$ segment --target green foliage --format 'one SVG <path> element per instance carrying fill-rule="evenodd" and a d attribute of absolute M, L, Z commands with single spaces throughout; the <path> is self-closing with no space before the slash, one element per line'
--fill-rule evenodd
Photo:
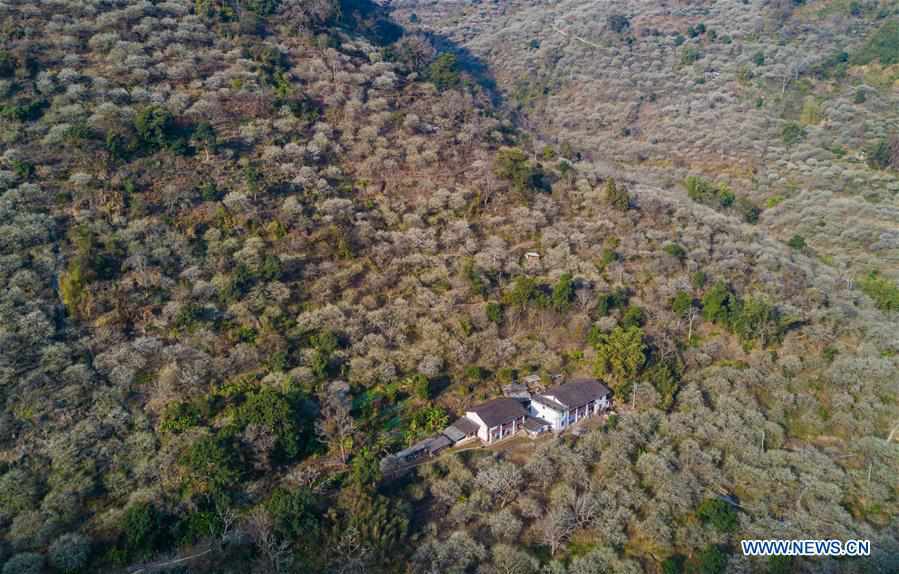
<path fill-rule="evenodd" d="M 165 542 L 165 533 L 163 523 L 163 517 L 152 504 L 145 502 L 132 504 L 126 511 L 122 519 L 120 526 L 122 542 L 124 549 L 131 558 L 142 558 L 147 556 L 155 549 Z"/>
<path fill-rule="evenodd" d="M 663 248 L 666 253 L 671 256 L 681 261 L 685 260 L 687 253 L 683 246 L 677 243 L 672 242 L 666 244 Z"/>
<path fill-rule="evenodd" d="M 796 571 L 795 560 L 793 556 L 773 556 L 768 558 L 767 563 L 767 574 L 791 574 Z"/>
<path fill-rule="evenodd" d="M 805 139 L 807 133 L 804 127 L 800 124 L 796 122 L 787 122 L 782 129 L 782 141 L 788 146 L 794 145 Z"/>
<path fill-rule="evenodd" d="M 620 308 L 624 308 L 628 303 L 629 297 L 626 289 L 620 288 L 610 293 L 600 293 L 597 298 L 597 303 L 596 312 L 599 317 L 607 316 L 613 309 Z"/>
<path fill-rule="evenodd" d="M 704 523 L 709 524 L 718 530 L 724 532 L 733 532 L 738 526 L 738 518 L 736 510 L 729 504 L 720 498 L 706 498 L 698 507 L 696 513 L 700 520 Z"/>
<path fill-rule="evenodd" d="M 762 210 L 747 198 L 741 197 L 736 200 L 736 211 L 740 214 L 742 219 L 747 223 L 754 224 L 758 222 Z"/>
<path fill-rule="evenodd" d="M 85 224 L 72 229 L 69 237 L 75 248 L 75 252 L 69 263 L 67 270 L 60 275 L 59 288 L 60 296 L 67 309 L 74 315 L 78 315 L 88 285 L 94 281 L 112 279 L 118 275 L 124 254 L 124 248 L 114 236 L 108 235 L 100 236 Z"/>
<path fill-rule="evenodd" d="M 503 303 L 521 310 L 526 308 L 530 305 L 545 306 L 546 302 L 546 296 L 535 279 L 527 276 L 519 276 L 515 280 L 510 288 L 503 293 Z"/>
<path fill-rule="evenodd" d="M 551 304 L 553 309 L 560 313 L 564 313 L 569 309 L 574 298 L 574 289 L 573 278 L 570 273 L 563 273 L 556 284 L 553 288 L 551 298 Z"/>
<path fill-rule="evenodd" d="M 276 445 L 278 457 L 285 460 L 292 460 L 300 454 L 303 446 L 300 442 L 301 430 L 297 423 L 299 416 L 296 405 L 284 395 L 273 389 L 268 387 L 249 394 L 244 402 L 235 410 L 235 424 L 242 428 L 251 425 L 258 425 L 270 431 L 277 439 Z"/>
<path fill-rule="evenodd" d="M 440 90 L 442 91 L 456 87 L 461 83 L 461 79 L 456 56 L 451 53 L 443 53 L 434 60 L 429 67 L 427 76 L 430 81 Z"/>
<path fill-rule="evenodd" d="M 90 542 L 88 538 L 78 533 L 69 533 L 61 536 L 50 546 L 48 554 L 50 563 L 57 571 L 67 574 L 72 574 L 80 571 L 86 566 L 90 556 Z"/>
<path fill-rule="evenodd" d="M 820 105 L 813 96 L 808 96 L 805 100 L 800 115 L 800 122 L 804 125 L 818 125 L 823 119 L 823 112 Z"/>
<path fill-rule="evenodd" d="M 687 570 L 688 574 L 723 574 L 727 566 L 729 556 L 719 546 L 710 545 L 693 557 L 687 564 Z"/>
<path fill-rule="evenodd" d="M 420 373 L 417 373 L 407 378 L 407 383 L 412 392 L 413 396 L 421 400 L 426 401 L 431 398 L 431 391 L 429 378 Z"/>
<path fill-rule="evenodd" d="M 180 458 L 180 462 L 186 471 L 183 477 L 183 482 L 189 495 L 195 495 L 208 494 L 213 496 L 226 493 L 227 490 L 237 484 L 242 475 L 242 465 L 237 453 L 229 441 L 215 436 L 206 436 L 192 443 Z"/>
<path fill-rule="evenodd" d="M 765 55 L 763 51 L 757 51 L 753 56 L 753 63 L 757 66 L 763 66 L 765 63 Z"/>
<path fill-rule="evenodd" d="M 474 262 L 471 258 L 467 258 L 464 262 L 462 271 L 464 276 L 467 281 L 472 292 L 484 297 L 488 294 L 489 280 L 475 266 Z"/>
<path fill-rule="evenodd" d="M 662 574 L 683 574 L 685 567 L 685 557 L 681 555 L 673 555 L 664 560 L 661 565 Z"/>
<path fill-rule="evenodd" d="M 364 447 L 355 453 L 352 459 L 350 477 L 352 484 L 363 488 L 370 489 L 375 487 L 382 481 L 382 475 L 380 469 L 380 455 L 375 451 L 367 447 Z"/>
<path fill-rule="evenodd" d="M 330 331 L 323 331 L 311 337 L 311 341 L 314 351 L 310 367 L 315 375 L 320 379 L 324 379 L 327 375 L 331 365 L 332 357 L 338 346 L 338 340 L 336 335 Z"/>
<path fill-rule="evenodd" d="M 694 46 L 686 46 L 681 53 L 681 64 L 686 66 L 687 65 L 691 65 L 700 60 L 704 55 L 698 47 Z"/>
<path fill-rule="evenodd" d="M 605 190 L 605 199 L 612 207 L 620 211 L 627 211 L 631 206 L 631 200 L 629 192 L 625 186 L 618 186 L 613 178 L 609 178 L 606 183 Z"/>
<path fill-rule="evenodd" d="M 641 307 L 634 305 L 630 305 L 623 312 L 621 320 L 621 325 L 626 329 L 634 326 L 641 327 L 645 322 L 645 312 Z"/>
<path fill-rule="evenodd" d="M 881 276 L 875 271 L 873 271 L 859 281 L 859 285 L 863 293 L 873 300 L 877 308 L 883 311 L 899 311 L 899 286 L 894 282 Z"/>
<path fill-rule="evenodd" d="M 339 532 L 350 530 L 358 534 L 361 544 L 372 551 L 377 559 L 383 560 L 391 554 L 406 537 L 409 526 L 408 509 L 403 505 L 378 493 L 356 486 L 345 489 L 339 494 L 336 508 L 331 511 L 332 522 L 338 525 Z"/>
<path fill-rule="evenodd" d="M 44 566 L 44 557 L 39 554 L 29 552 L 17 554 L 4 564 L 1 574 L 42 574 Z"/>
<path fill-rule="evenodd" d="M 440 431 L 448 425 L 449 421 L 449 416 L 443 408 L 436 405 L 431 405 L 423 408 L 417 408 L 407 415 L 406 426 L 406 431 L 404 436 L 406 444 L 410 445 L 430 435 Z"/>
<path fill-rule="evenodd" d="M 671 301 L 671 308 L 674 313 L 685 318 L 687 316 L 694 305 L 694 301 L 692 295 L 686 291 L 678 291 Z"/>
<path fill-rule="evenodd" d="M 736 297 L 726 283 L 722 281 L 718 281 L 715 285 L 706 292 L 702 299 L 703 316 L 706 320 L 725 325 L 729 324 L 735 312 L 736 304 Z"/>
<path fill-rule="evenodd" d="M 868 38 L 865 44 L 852 58 L 852 63 L 858 65 L 866 65 L 876 60 L 883 66 L 890 66 L 899 63 L 899 21 L 892 19 L 884 24 Z"/>
<path fill-rule="evenodd" d="M 787 245 L 793 249 L 797 250 L 801 250 L 805 249 L 807 245 L 805 239 L 801 235 L 795 234 L 788 240 Z"/>
<path fill-rule="evenodd" d="M 149 153 L 163 149 L 167 149 L 184 156 L 189 150 L 187 137 L 190 133 L 177 124 L 173 115 L 167 109 L 160 105 L 154 104 L 139 110 L 134 119 L 134 128 L 138 136 L 141 148 Z"/>
<path fill-rule="evenodd" d="M 763 345 L 779 341 L 794 320 L 787 317 L 782 317 L 775 306 L 762 297 L 748 297 L 741 300 L 724 281 L 720 281 L 707 291 L 702 300 L 704 318 L 723 326 L 735 334 L 746 344 L 758 339 Z"/>
<path fill-rule="evenodd" d="M 275 531 L 281 538 L 293 540 L 301 537 L 305 539 L 317 539 L 320 526 L 319 519 L 320 514 L 319 503 L 316 496 L 306 488 L 300 488 L 292 491 L 278 486 L 272 493 L 264 505 L 269 512 L 273 520 Z"/>
<path fill-rule="evenodd" d="M 13 468 L 0 477 L 0 515 L 11 516 L 23 511 L 32 510 L 36 505 L 39 490 L 37 482 L 32 475 L 22 468 Z"/>
<path fill-rule="evenodd" d="M 619 388 L 638 376 L 646 361 L 646 345 L 643 340 L 643 330 L 635 325 L 628 328 L 616 327 L 608 334 L 599 334 L 594 345 L 596 352 L 594 371 L 598 377 L 608 380 L 615 388 Z"/>
<path fill-rule="evenodd" d="M 197 426 L 202 421 L 203 416 L 199 407 L 195 403 L 189 402 L 176 402 L 168 405 L 164 411 L 159 425 L 160 431 L 178 434 L 190 428 Z"/>
<path fill-rule="evenodd" d="M 17 103 L 5 104 L 0 107 L 0 118 L 11 121 L 26 122 L 34 121 L 38 120 L 49 106 L 49 102 L 42 98 L 25 101 L 21 101 Z"/>
<path fill-rule="evenodd" d="M 486 308 L 486 312 L 488 320 L 498 325 L 502 323 L 504 313 L 502 304 L 498 302 L 489 302 Z"/>
<path fill-rule="evenodd" d="M 715 184 L 699 176 L 690 176 L 685 179 L 684 184 L 687 190 L 688 196 L 694 201 L 710 206 L 726 208 L 731 206 L 735 200 L 735 196 L 732 190 L 725 184 Z"/>
<path fill-rule="evenodd" d="M 691 285 L 696 289 L 702 289 L 706 284 L 707 280 L 707 276 L 704 271 L 698 270 L 691 274 Z"/>
<path fill-rule="evenodd" d="M 657 407 L 661 410 L 666 411 L 673 406 L 675 397 L 679 387 L 680 381 L 680 369 L 674 364 L 668 361 L 664 361 L 655 363 L 645 371 L 643 375 L 644 379 L 652 385 L 659 394 L 659 400 Z"/>
<path fill-rule="evenodd" d="M 542 167 L 528 160 L 526 154 L 519 148 L 502 148 L 497 153 L 495 171 L 498 176 L 510 182 L 512 189 L 519 193 L 524 194 L 545 190 L 546 185 L 543 179 L 544 175 Z"/>
<path fill-rule="evenodd" d="M 867 162 L 869 166 L 875 169 L 885 170 L 890 168 L 899 170 L 899 136 L 894 135 L 890 138 L 884 138 L 874 143 L 866 150 Z"/>

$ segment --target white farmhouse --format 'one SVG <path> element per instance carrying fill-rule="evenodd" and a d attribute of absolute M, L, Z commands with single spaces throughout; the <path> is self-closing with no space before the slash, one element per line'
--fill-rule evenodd
<path fill-rule="evenodd" d="M 488 444 L 512 435 L 523 429 L 528 413 L 521 401 L 517 399 L 504 397 L 491 400 L 473 407 L 465 413 L 465 417 L 475 423 L 478 427 L 477 434 L 481 441 Z"/>
<path fill-rule="evenodd" d="M 611 406 L 611 392 L 605 385 L 594 379 L 579 379 L 550 388 L 532 398 L 530 408 L 532 416 L 540 418 L 550 424 L 553 431 L 558 432 L 583 419 L 605 411 Z"/>

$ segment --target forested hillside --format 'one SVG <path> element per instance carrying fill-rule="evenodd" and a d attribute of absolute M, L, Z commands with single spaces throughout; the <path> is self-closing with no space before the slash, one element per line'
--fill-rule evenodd
<path fill-rule="evenodd" d="M 0 60 L 0 568 L 1 574 L 116 572 L 430 573 L 895 572 L 899 566 L 899 401 L 899 288 L 894 281 L 896 176 L 894 27 L 889 6 L 864 5 L 851 32 L 832 27 L 849 56 L 819 78 L 804 70 L 777 84 L 753 67 L 744 89 L 768 103 L 747 115 L 691 62 L 675 64 L 683 80 L 665 85 L 638 65 L 670 73 L 669 60 L 638 51 L 667 36 L 631 34 L 657 3 L 622 4 L 621 18 L 528 16 L 566 3 L 402 4 L 394 14 L 363 0 L 4 0 Z M 476 449 L 441 457 L 392 482 L 380 477 L 379 458 L 442 428 L 465 409 L 529 375 L 597 375 L 613 388 L 617 413 L 588 433 L 543 439 L 519 451 Z M 634 73 L 583 79 L 586 93 L 633 94 L 611 80 L 649 87 L 641 107 L 700 98 L 722 114 L 698 123 L 659 112 L 681 129 L 664 137 L 644 115 L 600 129 L 594 119 L 605 115 L 551 83 L 602 69 L 594 63 L 574 72 L 583 42 L 551 34 L 555 23 L 570 35 L 591 22 Z M 741 557 L 740 538 L 870 538 L 871 558 L 771 560 Z M 739 2 L 685 4 L 684 11 L 709 10 L 704 30 L 683 42 L 732 69 Z M 809 2 L 756 32 L 756 42 L 838 8 L 837 3 Z M 494 29 L 517 18 L 540 30 L 483 50 Z M 537 89 L 531 63 L 512 54 L 516 49 L 556 59 Z M 771 115 L 797 98 L 817 104 L 818 123 L 804 102 L 796 120 Z M 814 46 L 830 28 L 807 24 L 788 38 Z M 724 125 L 736 117 L 762 126 L 760 133 Z M 731 44 L 711 40 L 710 23 L 733 36 Z M 861 69 L 865 89 L 844 91 Z M 845 100 L 817 100 L 817 90 L 830 90 Z M 723 155 L 713 162 L 705 153 L 717 144 Z"/>

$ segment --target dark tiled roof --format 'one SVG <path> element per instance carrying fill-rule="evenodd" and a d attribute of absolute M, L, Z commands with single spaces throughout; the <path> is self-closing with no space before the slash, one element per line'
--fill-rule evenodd
<path fill-rule="evenodd" d="M 461 417 L 444 430 L 444 435 L 445 434 L 454 440 L 460 440 L 466 436 L 476 435 L 478 428 L 476 423 L 466 417 Z M 459 438 L 454 438 L 460 434 Z"/>
<path fill-rule="evenodd" d="M 548 398 L 541 395 L 535 395 L 532 399 L 533 402 L 537 402 L 547 406 L 559 412 L 563 412 L 568 409 L 563 405 L 553 400 Z"/>
<path fill-rule="evenodd" d="M 610 394 L 611 392 L 605 385 L 594 379 L 579 379 L 547 389 L 542 395 L 548 395 L 555 398 L 569 409 L 579 407 L 586 404 L 590 401 Z"/>
<path fill-rule="evenodd" d="M 475 406 L 470 408 L 469 411 L 476 413 L 484 422 L 489 427 L 493 427 L 510 422 L 514 419 L 526 416 L 527 412 L 519 400 L 510 398 L 497 398 Z"/>
<path fill-rule="evenodd" d="M 550 423 L 544 420 L 537 417 L 532 417 L 530 416 L 525 419 L 524 423 L 524 427 L 528 430 L 535 432 L 543 431 L 546 427 L 551 427 Z"/>
<path fill-rule="evenodd" d="M 440 435 L 430 440 L 428 447 L 429 453 L 434 454 L 440 450 L 447 447 L 452 445 L 452 441 L 447 437 L 443 435 Z"/>

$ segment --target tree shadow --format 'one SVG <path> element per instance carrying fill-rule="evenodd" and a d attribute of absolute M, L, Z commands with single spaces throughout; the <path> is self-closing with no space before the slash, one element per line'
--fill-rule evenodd
<path fill-rule="evenodd" d="M 474 81 L 488 96 L 494 106 L 502 105 L 503 99 L 502 95 L 498 90 L 494 74 L 486 63 L 467 48 L 458 44 L 444 35 L 428 31 L 422 33 L 439 52 L 454 53 L 461 68 L 471 76 Z"/>
<path fill-rule="evenodd" d="M 368 40 L 380 46 L 386 46 L 395 42 L 409 33 L 405 28 L 391 19 L 389 7 L 384 7 L 370 0 L 340 0 L 341 10 L 340 25 L 363 34 Z M 444 35 L 429 31 L 419 32 L 440 52 L 451 53 L 455 55 L 460 66 L 486 94 L 494 106 L 499 106 L 502 102 L 502 97 L 497 87 L 495 78 L 487 64 L 465 47 L 459 45 Z"/>

